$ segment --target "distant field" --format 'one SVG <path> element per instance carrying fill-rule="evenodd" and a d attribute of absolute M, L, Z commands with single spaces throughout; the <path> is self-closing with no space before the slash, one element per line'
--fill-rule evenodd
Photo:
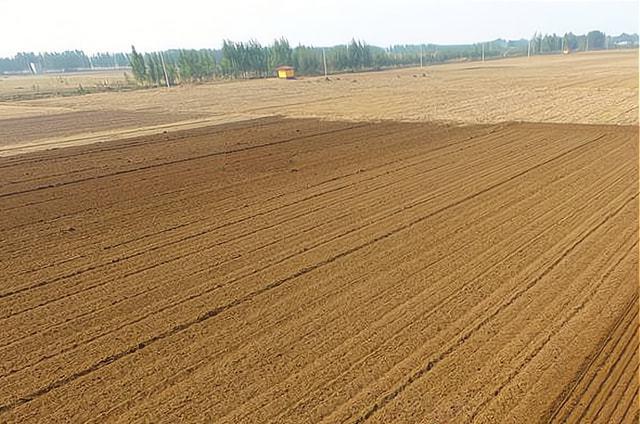
<path fill-rule="evenodd" d="M 334 75 L 328 81 L 320 77 L 306 78 L 290 81 L 271 79 L 244 81 L 223 81 L 202 85 L 106 93 L 15 102 L 0 102 L 0 119 L 31 117 L 28 128 L 15 121 L 0 127 L 0 137 L 11 141 L 0 148 L 0 155 L 7 154 L 6 147 L 15 151 L 15 145 L 31 145 L 35 148 L 49 147 L 58 143 L 78 143 L 130 136 L 133 131 L 167 130 L 172 126 L 178 127 L 203 125 L 276 115 L 291 117 L 311 117 L 334 120 L 372 121 L 389 119 L 404 121 L 444 121 L 462 123 L 484 123 L 515 121 L 603 124 L 638 124 L 638 54 L 636 50 L 567 55 L 544 56 L 498 60 L 484 63 L 472 62 L 377 72 Z M 64 125 L 52 125 L 48 115 L 56 115 Z M 80 81 L 98 76 L 81 74 L 76 77 Z M 79 125 L 74 129 L 73 120 L 92 123 Z M 111 78 L 123 78 L 121 72 Z M 36 116 L 44 116 L 40 123 Z"/>
<path fill-rule="evenodd" d="M 96 92 L 126 88 L 131 86 L 124 75 L 131 72 L 125 69 L 119 70 L 108 70 L 62 73 L 51 73 L 35 75 L 0 75 L 0 101 L 29 99 L 42 97 L 59 96 L 65 96 L 90 92 Z"/>

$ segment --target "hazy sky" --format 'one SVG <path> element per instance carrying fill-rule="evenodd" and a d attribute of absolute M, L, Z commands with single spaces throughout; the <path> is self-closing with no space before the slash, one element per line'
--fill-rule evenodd
<path fill-rule="evenodd" d="M 212 0 L 208 1 L 190 0 L 158 1 L 116 0 L 99 1 L 83 0 L 0 0 L 0 56 L 12 55 L 19 51 L 59 51 L 69 49 L 82 49 L 88 52 L 107 51 L 128 51 L 131 44 L 144 51 L 172 48 L 190 48 L 219 47 L 223 38 L 239 41 L 254 38 L 263 43 L 270 43 L 275 37 L 286 36 L 292 44 L 332 45 L 347 42 L 353 37 L 381 46 L 409 43 L 462 43 L 504 38 L 510 39 L 529 38 L 534 31 L 563 33 L 570 31 L 581 34 L 596 28 L 612 34 L 623 32 L 638 32 L 639 10 L 637 1 L 507 1 L 331 0 Z"/>

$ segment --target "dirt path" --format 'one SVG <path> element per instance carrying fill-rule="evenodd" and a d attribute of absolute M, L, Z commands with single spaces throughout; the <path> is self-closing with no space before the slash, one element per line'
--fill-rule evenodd
<path fill-rule="evenodd" d="M 371 123 L 263 119 L 10 157 L 0 159 L 0 272 L 0 421 L 32 422 L 89 421 L 150 422 L 201 421 L 216 422 L 532 422 L 631 422 L 637 417 L 638 367 L 638 126 L 502 124 L 459 127 L 417 123 Z"/>

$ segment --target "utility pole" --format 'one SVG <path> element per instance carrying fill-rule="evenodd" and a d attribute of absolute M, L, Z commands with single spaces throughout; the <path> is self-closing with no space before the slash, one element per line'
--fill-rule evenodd
<path fill-rule="evenodd" d="M 325 49 L 323 46 L 322 51 L 323 59 L 324 71 L 324 75 L 326 79 L 327 77 L 327 67 L 326 60 Z"/>
<path fill-rule="evenodd" d="M 589 45 L 589 41 L 588 34 L 585 36 L 586 40 L 586 44 L 585 51 L 588 51 Z"/>
<path fill-rule="evenodd" d="M 421 43 L 420 50 L 420 68 L 423 68 L 423 46 Z"/>
<path fill-rule="evenodd" d="M 485 60 L 485 44 L 483 41 L 482 46 L 482 61 L 484 64 Z"/>
<path fill-rule="evenodd" d="M 165 83 L 166 81 L 167 88 L 170 88 L 170 84 L 167 72 L 163 55 L 162 51 L 160 51 L 161 64 L 162 64 L 164 74 L 165 78 Z"/>

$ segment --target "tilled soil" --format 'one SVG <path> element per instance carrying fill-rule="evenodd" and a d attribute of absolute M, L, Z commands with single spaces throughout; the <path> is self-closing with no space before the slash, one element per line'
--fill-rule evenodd
<path fill-rule="evenodd" d="M 329 77 L 306 77 L 285 81 L 273 78 L 236 81 L 219 81 L 203 84 L 119 92 L 112 92 L 24 101 L 0 102 L 0 156 L 77 144 L 88 144 L 103 136 L 110 139 L 144 135 L 154 127 L 158 134 L 167 129 L 174 130 L 197 124 L 204 126 L 275 115 L 297 118 L 361 121 L 392 120 L 414 122 L 449 122 L 473 124 L 489 124 L 508 121 L 638 125 L 638 50 L 628 49 L 561 55 L 547 55 L 475 62 L 466 62 L 374 72 L 337 74 Z M 3 90 L 0 83 L 0 98 Z"/>
<path fill-rule="evenodd" d="M 123 422 L 371 422 L 638 422 L 638 126 L 509 123 L 460 127 L 422 123 L 366 123 L 272 118 L 0 158 L 0 422 L 118 421 Z"/>
<path fill-rule="evenodd" d="M 0 119 L 0 151 L 16 145 L 22 145 L 50 137 L 67 137 L 80 133 L 87 136 L 97 132 L 113 129 L 123 130 L 155 125 L 186 117 L 176 113 L 170 114 L 135 112 L 125 111 L 85 111 L 80 112 L 66 112 L 41 116 L 21 117 L 6 119 Z M 49 134 L 43 138 L 43 133 Z"/>

